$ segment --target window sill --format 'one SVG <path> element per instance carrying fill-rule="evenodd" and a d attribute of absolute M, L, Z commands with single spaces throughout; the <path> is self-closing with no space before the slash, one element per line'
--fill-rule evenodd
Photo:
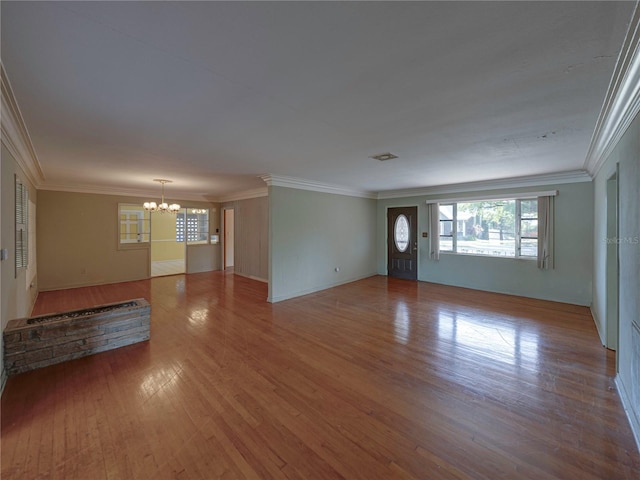
<path fill-rule="evenodd" d="M 522 256 L 517 257 L 494 255 L 487 255 L 467 253 L 445 251 L 441 251 L 439 255 L 446 255 L 466 257 L 483 258 L 502 259 L 506 260 L 529 261 L 536 261 L 537 259 L 536 257 L 532 257 Z"/>

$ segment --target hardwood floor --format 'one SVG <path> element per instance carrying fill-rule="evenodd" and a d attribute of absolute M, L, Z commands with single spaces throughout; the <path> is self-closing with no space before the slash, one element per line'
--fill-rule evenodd
<path fill-rule="evenodd" d="M 141 297 L 152 302 L 151 341 L 11 377 L 2 396 L 2 479 L 211 479 L 215 478 L 348 479 L 640 479 L 640 458 L 614 384 L 615 356 L 600 345 L 588 308 L 436 285 L 375 277 L 273 305 L 266 303 L 267 285 L 223 271 L 40 294 L 34 315 Z"/>

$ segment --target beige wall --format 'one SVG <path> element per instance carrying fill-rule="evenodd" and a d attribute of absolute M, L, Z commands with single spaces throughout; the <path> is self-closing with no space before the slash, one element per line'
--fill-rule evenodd
<path fill-rule="evenodd" d="M 221 269 L 221 251 L 220 244 L 187 245 L 176 242 L 176 217 L 155 213 L 151 217 L 152 240 L 154 243 L 151 249 L 151 261 L 177 260 L 186 258 L 186 273 L 197 273 Z M 220 229 L 219 206 L 215 204 L 210 207 L 209 220 L 209 235 L 216 234 L 216 229 Z M 197 206 L 190 203 L 189 206 Z"/>
<path fill-rule="evenodd" d="M 187 273 L 195 273 L 218 270 L 222 269 L 222 247 L 220 241 L 218 244 L 198 245 L 187 245 Z M 213 204 L 210 206 L 209 221 L 209 236 L 217 234 L 220 235 L 220 204 Z"/>
<path fill-rule="evenodd" d="M 171 240 L 156 240 L 152 239 L 151 254 L 151 262 L 174 260 L 184 260 L 186 255 L 186 250 L 184 242 L 176 242 L 175 239 Z"/>
<path fill-rule="evenodd" d="M 38 218 L 37 222 L 38 270 L 39 286 L 41 290 L 50 290 L 135 280 L 149 278 L 149 247 L 144 245 L 134 248 L 118 249 L 118 203 L 140 203 L 142 199 L 134 197 L 47 191 L 43 190 L 38 192 Z M 216 255 L 215 248 L 210 248 L 207 255 L 199 255 L 193 269 L 197 270 L 203 266 L 215 265 L 215 261 L 208 255 Z M 212 207 L 211 203 L 186 201 L 181 204 L 197 207 Z"/>
<path fill-rule="evenodd" d="M 223 210 L 224 215 L 223 224 L 224 233 L 223 231 L 224 239 L 224 268 L 233 267 L 235 259 L 235 254 L 234 250 L 235 246 L 235 232 L 234 213 L 234 209 L 227 208 Z"/>
<path fill-rule="evenodd" d="M 151 214 L 151 229 L 152 233 L 151 238 L 152 243 L 151 252 L 151 262 L 171 260 L 180 260 L 185 259 L 186 251 L 185 242 L 176 242 L 176 216 L 156 212 Z"/>
<path fill-rule="evenodd" d="M 269 200 L 267 196 L 236 201 L 223 204 L 223 208 L 233 208 L 235 229 L 234 236 L 234 273 L 263 281 L 268 281 L 268 216 Z"/>
<path fill-rule="evenodd" d="M 0 247 L 8 250 L 9 255 L 8 259 L 0 262 L 0 293 L 1 297 L 0 308 L 0 318 L 3 332 L 9 320 L 22 317 L 29 316 L 37 295 L 38 275 L 31 279 L 27 279 L 27 270 L 22 269 L 16 273 L 15 264 L 15 174 L 19 176 L 21 180 L 29 189 L 29 199 L 37 205 L 37 192 L 8 150 L 2 144 L 0 157 L 1 168 L 0 179 L 1 183 L 0 202 L 0 216 L 1 226 Z M 30 256 L 29 261 L 32 268 L 35 261 L 35 245 L 29 244 Z M 0 378 L 4 378 L 4 364 L 0 361 Z M 0 358 L 3 358 L 3 346 L 0 350 Z M 35 215 L 35 211 L 30 211 L 29 216 Z M 34 287 L 29 287 L 32 282 Z"/>
<path fill-rule="evenodd" d="M 221 270 L 221 253 L 220 244 L 216 245 L 191 245 L 187 246 L 187 257 L 186 272 L 190 274 L 210 271 Z"/>
<path fill-rule="evenodd" d="M 148 247 L 118 250 L 118 203 L 141 203 L 139 198 L 104 195 L 47 191 L 39 191 L 38 236 L 37 240 L 39 261 L 38 270 L 41 290 L 48 290 L 125 281 L 147 278 L 149 273 L 149 252 Z"/>

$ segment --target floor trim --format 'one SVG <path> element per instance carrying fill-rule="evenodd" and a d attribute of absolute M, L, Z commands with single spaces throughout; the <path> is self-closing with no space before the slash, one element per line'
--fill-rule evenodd
<path fill-rule="evenodd" d="M 615 377 L 615 381 L 622 404 L 626 414 L 635 439 L 638 450 L 640 453 L 640 419 L 638 419 L 634 412 L 631 399 L 619 374 Z"/>

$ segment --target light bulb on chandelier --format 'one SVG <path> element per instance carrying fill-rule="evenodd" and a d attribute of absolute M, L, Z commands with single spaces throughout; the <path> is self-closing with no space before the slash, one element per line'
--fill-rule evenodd
<path fill-rule="evenodd" d="M 155 182 L 161 183 L 162 187 L 161 203 L 158 205 L 155 201 L 147 202 L 143 204 L 145 210 L 152 212 L 169 213 L 176 214 L 181 208 L 179 204 L 169 204 L 165 202 L 164 197 L 164 184 L 173 182 L 171 180 L 161 179 L 154 179 Z"/>

